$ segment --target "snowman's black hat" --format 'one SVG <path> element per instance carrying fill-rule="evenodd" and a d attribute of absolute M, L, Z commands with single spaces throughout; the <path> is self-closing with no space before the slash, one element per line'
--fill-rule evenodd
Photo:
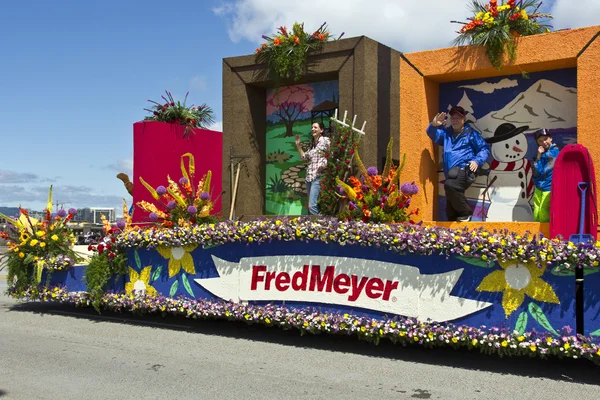
<path fill-rule="evenodd" d="M 497 127 L 492 137 L 485 139 L 487 143 L 491 144 L 500 142 L 511 138 L 529 129 L 529 126 L 525 125 L 518 128 L 514 125 L 510 123 L 503 123 Z"/>

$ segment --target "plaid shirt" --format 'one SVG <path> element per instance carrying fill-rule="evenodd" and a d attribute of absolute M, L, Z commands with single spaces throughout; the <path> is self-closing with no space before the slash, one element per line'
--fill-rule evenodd
<path fill-rule="evenodd" d="M 321 135 L 315 147 L 305 152 L 304 157 L 301 158 L 309 163 L 306 168 L 306 182 L 311 182 L 319 177 L 322 170 L 326 168 L 327 164 L 327 160 L 323 155 L 329 150 L 330 144 L 330 139 Z"/>

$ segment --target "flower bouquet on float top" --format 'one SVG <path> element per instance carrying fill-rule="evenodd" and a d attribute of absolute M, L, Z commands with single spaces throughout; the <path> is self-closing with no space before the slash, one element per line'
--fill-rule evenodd
<path fill-rule="evenodd" d="M 543 33 L 550 32 L 551 26 L 546 22 L 553 17 L 549 14 L 538 12 L 542 2 L 538 0 L 508 0 L 498 5 L 498 0 L 491 0 L 486 5 L 476 0 L 472 2 L 471 9 L 472 16 L 466 19 L 470 22 L 451 21 L 464 25 L 458 32 L 459 36 L 454 40 L 454 44 L 459 45 L 471 44 L 484 46 L 488 57 L 493 66 L 499 69 L 502 67 L 502 57 L 506 50 L 511 62 L 516 58 L 516 38 L 523 36 L 528 36 Z"/>
<path fill-rule="evenodd" d="M 355 155 L 355 162 L 359 173 L 348 178 L 347 183 L 337 178 L 339 189 L 339 196 L 348 200 L 346 208 L 340 212 L 339 218 L 347 220 L 361 220 L 365 222 L 382 223 L 394 223 L 409 222 L 414 223 L 413 216 L 418 215 L 418 210 L 409 210 L 412 196 L 418 193 L 418 186 L 413 182 L 399 185 L 399 179 L 400 173 L 405 163 L 405 155 L 399 167 L 392 164 L 392 139 L 388 145 L 386 163 L 383 171 L 380 175 L 377 169 L 374 165 L 366 169 L 356 151 Z"/>
<path fill-rule="evenodd" d="M 285 26 L 279 27 L 274 35 L 270 36 L 263 35 L 262 37 L 266 42 L 255 50 L 257 57 L 257 62 L 267 64 L 270 71 L 277 78 L 283 79 L 294 78 L 297 82 L 301 78 L 306 71 L 308 53 L 322 48 L 324 43 L 332 39 L 325 22 L 314 33 L 309 33 L 304 30 L 304 24 L 295 22 L 290 32 Z M 336 39 L 339 40 L 343 35 L 343 33 Z"/>
<path fill-rule="evenodd" d="M 151 194 L 155 201 L 151 203 L 144 201 L 136 203 L 142 210 L 149 213 L 149 220 L 168 228 L 175 226 L 188 226 L 194 224 L 216 222 L 216 217 L 211 214 L 215 204 L 211 199 L 211 173 L 210 169 L 201 179 L 196 181 L 194 156 L 189 152 L 181 156 L 181 165 L 182 177 L 176 182 L 167 176 L 168 185 L 154 188 L 140 177 L 140 181 Z M 189 159 L 189 171 L 185 166 L 184 158 Z"/>
<path fill-rule="evenodd" d="M 0 233 L 0 238 L 7 240 L 8 252 L 2 256 L 8 267 L 8 279 L 10 285 L 15 284 L 21 286 L 29 284 L 39 284 L 44 269 L 50 272 L 63 270 L 71 267 L 82 260 L 73 249 L 76 239 L 72 231 L 67 224 L 77 213 L 76 209 L 72 208 L 67 211 L 61 208 L 53 215 L 52 210 L 52 185 L 49 192 L 47 207 L 44 211 L 44 217 L 40 220 L 31 217 L 26 209 L 19 207 L 20 215 L 14 218 L 0 214 L 7 222 L 6 231 Z"/>
<path fill-rule="evenodd" d="M 205 104 L 198 106 L 192 105 L 188 107 L 186 103 L 189 92 L 187 92 L 183 102 L 175 101 L 171 93 L 165 90 L 167 97 L 161 96 L 164 103 L 151 100 L 147 100 L 154 105 L 149 109 L 143 109 L 153 114 L 144 119 L 148 121 L 155 121 L 171 123 L 186 126 L 183 135 L 186 136 L 196 128 L 207 129 L 210 125 L 214 123 L 214 119 L 213 110 Z"/>

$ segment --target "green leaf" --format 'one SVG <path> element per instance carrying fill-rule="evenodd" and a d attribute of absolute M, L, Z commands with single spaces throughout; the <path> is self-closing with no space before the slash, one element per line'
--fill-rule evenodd
<path fill-rule="evenodd" d="M 139 271 L 141 271 L 142 267 L 141 261 L 137 250 L 134 250 L 134 256 L 136 265 Z"/>
<path fill-rule="evenodd" d="M 493 264 L 476 257 L 471 257 L 457 256 L 458 259 L 463 261 L 469 264 L 485 268 L 490 268 Z"/>
<path fill-rule="evenodd" d="M 532 317 L 543 327 L 548 331 L 558 336 L 558 332 L 552 327 L 547 318 L 542 310 L 538 305 L 534 303 L 529 303 L 528 309 Z"/>
<path fill-rule="evenodd" d="M 160 276 L 162 271 L 163 266 L 161 265 L 159 265 L 154 272 L 151 277 L 151 282 L 153 282 L 157 280 Z"/>
<path fill-rule="evenodd" d="M 600 336 L 600 329 L 599 329 L 595 331 L 591 333 L 590 332 L 590 336 Z"/>
<path fill-rule="evenodd" d="M 178 288 L 178 284 L 179 284 L 178 280 L 175 280 L 170 289 L 170 296 L 173 297 L 176 293 Z"/>
<path fill-rule="evenodd" d="M 519 316 L 516 324 L 515 329 L 521 336 L 525 331 L 527 326 L 528 320 L 528 316 L 527 311 L 523 311 Z"/>
<path fill-rule="evenodd" d="M 35 263 L 34 269 L 35 267 L 36 284 L 37 284 L 41 283 L 41 279 L 43 270 L 43 268 L 42 264 L 39 263 Z"/>
<path fill-rule="evenodd" d="M 553 268 L 551 272 L 553 275 L 560 276 L 575 276 L 575 268 L 572 267 L 567 269 L 568 268 L 563 268 L 562 266 L 558 266 L 554 268 Z M 584 276 L 597 273 L 600 272 L 600 269 L 596 268 L 585 268 L 584 266 Z"/>
<path fill-rule="evenodd" d="M 182 274 L 182 280 L 185 290 L 193 297 L 191 298 L 195 298 L 195 296 L 193 292 L 186 274 Z"/>

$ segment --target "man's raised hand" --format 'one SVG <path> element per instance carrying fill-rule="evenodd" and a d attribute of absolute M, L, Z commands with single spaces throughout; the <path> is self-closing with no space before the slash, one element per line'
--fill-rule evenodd
<path fill-rule="evenodd" d="M 439 113 L 434 117 L 432 121 L 432 125 L 435 127 L 437 127 L 441 126 L 444 122 L 447 114 L 444 112 L 440 112 L 442 113 Z"/>

